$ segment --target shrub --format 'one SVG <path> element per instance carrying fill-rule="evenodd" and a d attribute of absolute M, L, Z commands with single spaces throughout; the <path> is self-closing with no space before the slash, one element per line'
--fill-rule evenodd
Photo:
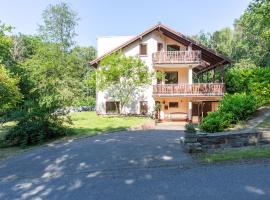
<path fill-rule="evenodd" d="M 234 122 L 236 122 L 240 120 L 244 120 L 252 114 L 256 109 L 256 102 L 254 97 L 250 95 L 248 95 L 244 93 L 235 93 L 237 94 L 229 95 L 225 95 L 225 96 L 220 103 L 219 110 L 222 113 L 229 113 L 229 112 L 233 114 Z"/>
<path fill-rule="evenodd" d="M 185 124 L 185 132 L 188 133 L 196 133 L 196 130 L 194 126 L 190 121 L 189 123 Z"/>
<path fill-rule="evenodd" d="M 253 96 L 244 94 L 245 93 L 240 93 L 242 94 L 236 94 L 232 95 L 228 94 L 221 100 L 219 107 L 217 111 L 208 113 L 208 114 L 203 120 L 200 126 L 200 129 L 207 132 L 218 132 L 222 131 L 226 128 L 227 128 L 232 124 L 234 124 L 241 120 L 244 120 L 248 118 L 256 109 L 255 99 Z"/>
<path fill-rule="evenodd" d="M 233 121 L 233 115 L 231 112 L 227 113 L 222 113 L 218 111 L 214 112 L 212 112 L 208 113 L 208 114 L 203 120 L 200 126 L 200 129 L 204 131 L 213 133 L 214 132 L 218 132 L 222 131 L 226 128 L 228 128 Z"/>
<path fill-rule="evenodd" d="M 253 95 L 255 98 L 257 106 L 260 106 L 265 105 L 270 103 L 270 68 L 256 67 L 235 66 L 227 71 L 225 76 L 226 88 L 227 92 L 232 94 L 235 93 L 245 92 L 250 95 Z"/>
<path fill-rule="evenodd" d="M 18 122 L 14 128 L 10 129 L 8 133 L 4 137 L 5 144 L 8 146 L 17 146 L 15 145 L 25 146 L 39 144 L 55 138 L 67 135 L 69 130 L 62 124 L 66 123 L 71 123 L 70 119 L 65 117 L 58 114 L 49 114 L 45 112 L 34 110 L 36 111 L 32 111 L 28 113 L 24 113 L 24 116 L 20 117 Z"/>

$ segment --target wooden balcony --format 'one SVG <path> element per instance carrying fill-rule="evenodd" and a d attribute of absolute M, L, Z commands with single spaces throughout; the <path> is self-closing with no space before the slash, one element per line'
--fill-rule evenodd
<path fill-rule="evenodd" d="M 160 51 L 152 54 L 152 60 L 153 64 L 197 64 L 201 63 L 201 51 Z"/>
<path fill-rule="evenodd" d="M 164 96 L 223 96 L 225 91 L 225 84 L 223 83 L 200 83 L 188 84 L 182 83 L 184 84 L 158 84 L 153 86 L 153 95 Z"/>

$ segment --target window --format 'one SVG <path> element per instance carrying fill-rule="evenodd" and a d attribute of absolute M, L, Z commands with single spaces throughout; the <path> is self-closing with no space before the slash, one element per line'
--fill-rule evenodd
<path fill-rule="evenodd" d="M 158 43 L 157 46 L 157 51 L 162 51 L 163 49 L 163 44 L 162 43 Z"/>
<path fill-rule="evenodd" d="M 147 44 L 140 44 L 140 50 L 139 54 L 142 55 L 146 56 L 147 54 Z"/>
<path fill-rule="evenodd" d="M 114 102 L 116 101 L 109 101 L 111 102 L 106 102 L 106 113 L 110 113 L 108 114 L 112 113 L 111 114 L 115 113 L 119 113 L 119 102 L 118 101 Z"/>
<path fill-rule="evenodd" d="M 172 108 L 178 108 L 178 102 L 169 102 L 169 107 Z"/>
<path fill-rule="evenodd" d="M 147 101 L 141 101 L 140 104 L 140 114 L 145 115 L 148 113 L 148 106 Z"/>
<path fill-rule="evenodd" d="M 167 51 L 180 51 L 180 46 L 176 45 L 167 45 Z"/>
<path fill-rule="evenodd" d="M 178 72 L 165 72 L 165 84 L 177 84 L 178 82 Z"/>

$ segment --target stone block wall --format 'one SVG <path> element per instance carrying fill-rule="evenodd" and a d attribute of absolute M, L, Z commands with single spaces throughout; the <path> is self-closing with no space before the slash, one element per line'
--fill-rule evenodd
<path fill-rule="evenodd" d="M 201 152 L 205 152 L 217 149 L 233 148 L 238 147 L 250 146 L 268 144 L 270 143 L 270 133 L 262 132 L 255 130 L 248 130 L 250 131 L 238 132 L 226 132 L 218 133 L 196 134 L 186 134 L 185 136 L 184 145 L 185 151 L 186 151 L 190 153 Z"/>

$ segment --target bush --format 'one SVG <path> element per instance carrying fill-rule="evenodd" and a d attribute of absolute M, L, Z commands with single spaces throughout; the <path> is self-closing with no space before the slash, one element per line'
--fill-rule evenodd
<path fill-rule="evenodd" d="M 196 130 L 194 126 L 190 121 L 189 123 L 185 124 L 185 132 L 188 133 L 196 133 Z"/>
<path fill-rule="evenodd" d="M 245 92 L 250 95 L 254 96 L 256 101 L 257 106 L 260 106 L 265 105 L 270 103 L 270 68 L 256 67 L 247 67 L 243 66 L 239 67 L 239 65 L 228 70 L 225 77 L 226 87 L 227 92 L 232 94 L 234 93 L 238 93 Z"/>
<path fill-rule="evenodd" d="M 244 120 L 252 114 L 256 109 L 256 102 L 254 97 L 250 95 L 246 95 L 245 93 L 237 93 L 233 95 L 225 95 L 225 96 L 220 103 L 219 107 L 219 111 L 222 113 L 229 113 L 229 112 L 233 114 L 234 121 L 235 123 L 240 120 Z"/>
<path fill-rule="evenodd" d="M 200 129 L 207 132 L 218 132 L 222 131 L 227 128 L 232 124 L 234 124 L 241 120 L 244 120 L 248 118 L 256 109 L 255 99 L 253 96 L 242 93 L 243 94 L 236 94 L 232 95 L 228 94 L 221 100 L 219 107 L 217 111 L 208 113 L 208 114 L 203 120 L 200 126 Z"/>
<path fill-rule="evenodd" d="M 8 146 L 17 146 L 15 145 L 25 146 L 39 144 L 50 140 L 56 138 L 67 135 L 69 130 L 62 124 L 70 122 L 69 119 L 64 116 L 60 116 L 56 114 L 48 114 L 44 112 L 38 111 L 40 112 L 35 112 L 31 111 L 33 112 L 27 113 L 22 117 L 14 128 L 10 129 L 8 133 L 4 137 L 5 144 Z"/>
<path fill-rule="evenodd" d="M 228 128 L 233 121 L 233 115 L 231 112 L 227 113 L 222 113 L 218 111 L 214 112 L 212 112 L 208 113 L 208 114 L 203 120 L 200 126 L 200 129 L 204 131 L 213 133 L 214 132 L 218 132 L 222 131 L 226 128 Z"/>

